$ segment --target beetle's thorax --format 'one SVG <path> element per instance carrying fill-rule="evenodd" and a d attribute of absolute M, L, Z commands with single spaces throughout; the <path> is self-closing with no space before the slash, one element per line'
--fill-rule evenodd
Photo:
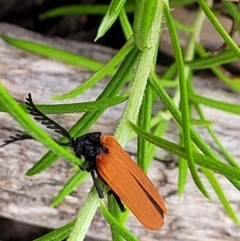
<path fill-rule="evenodd" d="M 100 154 L 101 153 L 106 151 L 106 148 L 103 147 L 100 137 L 101 137 L 101 133 L 99 132 L 92 132 L 94 133 L 89 133 L 79 137 L 74 141 L 73 148 L 76 156 L 80 158 L 83 156 L 85 159 L 86 160 L 92 160 L 96 158 L 96 156 Z"/>

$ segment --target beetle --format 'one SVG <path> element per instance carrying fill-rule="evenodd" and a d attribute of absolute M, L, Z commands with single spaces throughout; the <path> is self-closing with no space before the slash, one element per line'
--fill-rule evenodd
<path fill-rule="evenodd" d="M 110 191 L 107 193 L 114 195 L 115 198 L 121 211 L 124 212 L 125 208 L 122 202 L 129 208 L 144 227 L 150 230 L 159 230 L 164 224 L 164 215 L 167 211 L 163 200 L 156 188 L 145 173 L 143 171 L 133 160 L 125 150 L 123 149 L 114 136 L 108 135 L 101 137 L 101 132 L 88 133 L 74 139 L 67 130 L 41 112 L 34 104 L 30 93 L 29 93 L 25 103 L 30 115 L 34 116 L 34 119 L 49 128 L 60 134 L 68 139 L 68 143 L 61 143 L 56 141 L 59 145 L 71 147 L 78 158 L 84 157 L 85 160 L 83 164 L 80 168 L 84 171 L 90 172 L 99 197 L 100 198 L 104 197 L 103 192 L 98 183 L 97 176 L 110 187 Z M 26 133 L 21 133 L 4 142 L 6 143 L 1 146 L 4 146 L 15 141 L 26 139 L 34 139 Z"/>

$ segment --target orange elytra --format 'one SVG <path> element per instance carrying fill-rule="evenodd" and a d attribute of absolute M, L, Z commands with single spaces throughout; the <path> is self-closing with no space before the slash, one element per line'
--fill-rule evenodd
<path fill-rule="evenodd" d="M 168 213 L 161 196 L 153 184 L 147 176 L 142 170 L 124 150 L 113 136 L 102 136 L 101 142 L 102 146 L 108 150 L 105 153 L 104 151 L 97 155 L 95 160 L 97 173 L 119 197 L 133 213 L 142 225 L 146 228 L 152 230 L 159 230 L 164 224 L 164 213 Z"/>

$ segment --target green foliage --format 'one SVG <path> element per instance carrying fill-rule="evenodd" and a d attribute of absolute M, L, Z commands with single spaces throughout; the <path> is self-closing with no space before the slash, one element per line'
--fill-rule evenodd
<path fill-rule="evenodd" d="M 236 214 L 217 179 L 215 172 L 225 176 L 236 188 L 237 193 L 240 189 L 240 165 L 223 145 L 212 128 L 214 123 L 207 120 L 201 107 L 203 105 L 240 115 L 239 105 L 214 99 L 210 96 L 203 96 L 196 94 L 193 84 L 194 70 L 205 69 L 210 69 L 215 76 L 234 91 L 239 92 L 240 88 L 239 79 L 231 80 L 222 69 L 220 65 L 233 62 L 240 58 L 240 49 L 216 18 L 214 12 L 205 0 L 198 0 L 199 8 L 190 27 L 179 22 L 172 17 L 170 8 L 188 5 L 197 1 L 191 0 L 158 0 L 120 1 L 112 0 L 110 5 L 98 5 L 94 7 L 90 5 L 77 5 L 53 9 L 40 16 L 46 18 L 72 14 L 95 14 L 104 15 L 96 39 L 104 35 L 118 18 L 126 39 L 125 45 L 106 64 L 52 47 L 29 41 L 2 36 L 3 40 L 12 45 L 27 51 L 87 69 L 93 72 L 92 76 L 72 91 L 53 98 L 61 100 L 73 98 L 91 88 L 105 76 L 113 78 L 95 101 L 65 105 L 38 105 L 39 109 L 47 114 L 62 113 L 85 112 L 69 132 L 75 137 L 86 133 L 108 107 L 127 101 L 123 114 L 115 133 L 116 138 L 124 146 L 130 136 L 134 138 L 138 134 L 138 150 L 137 155 L 139 164 L 146 172 L 155 154 L 157 146 L 173 154 L 178 158 L 179 177 L 178 189 L 179 195 L 183 195 L 188 178 L 188 169 L 196 185 L 207 198 L 211 198 L 199 175 L 199 169 L 206 177 L 229 216 L 235 223 L 240 224 L 239 218 Z M 26 174 L 30 176 L 43 171 L 55 162 L 60 156 L 78 165 L 83 162 L 68 152 L 65 148 L 58 145 L 30 119 L 26 113 L 26 107 L 15 102 L 1 84 L 0 87 L 0 111 L 7 112 L 15 118 L 29 134 L 49 148 L 49 152 L 38 161 Z M 74 221 L 37 240 L 62 240 L 68 237 L 70 241 L 77 240 L 83 240 L 98 206 L 100 202 L 93 187 L 85 203 Z M 122 214 L 111 195 L 108 199 L 108 212 L 102 202 L 100 206 L 101 212 L 111 226 L 113 240 L 139 240 L 124 227 L 129 212 Z M 155 66 L 158 53 L 159 41 L 164 21 L 167 26 L 175 56 L 175 60 L 162 75 L 157 76 Z M 207 17 L 229 48 L 213 55 L 207 52 L 198 40 L 201 36 L 202 24 Z M 78 170 L 66 184 L 53 201 L 51 205 L 57 205 L 80 184 L 85 180 L 88 174 Z M 198 134 L 192 125 L 198 125 L 207 130 L 225 161 L 221 159 Z M 162 138 L 167 130 L 169 123 L 174 120 L 179 130 L 179 143 L 174 143 Z M 240 25 L 237 5 L 226 1 L 222 3 L 228 13 L 237 22 L 238 30 Z M 189 36 L 186 46 L 182 51 L 176 30 L 186 32 Z M 152 111 L 152 105 L 159 98 L 166 107 L 153 116 Z M 135 12 L 133 28 L 128 20 L 127 12 Z M 126 93 L 120 94 L 124 85 L 128 81 L 132 81 Z M 199 120 L 192 116 L 192 110 L 196 110 Z M 174 93 L 171 97 L 167 91 L 170 87 Z"/>

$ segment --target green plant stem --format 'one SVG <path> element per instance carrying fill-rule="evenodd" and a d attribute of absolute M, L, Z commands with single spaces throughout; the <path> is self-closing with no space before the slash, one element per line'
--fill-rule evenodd
<path fill-rule="evenodd" d="M 162 7 L 164 0 L 158 0 L 156 4 L 157 4 L 157 10 L 155 9 L 155 13 L 150 29 L 149 33 L 146 37 L 150 39 L 150 42 L 138 35 L 139 39 L 136 38 L 136 31 L 134 37 L 135 43 L 138 43 L 137 47 L 141 46 L 141 50 L 138 57 L 138 64 L 135 71 L 135 75 L 133 79 L 132 85 L 129 90 L 129 98 L 118 127 L 115 133 L 115 136 L 118 140 L 121 145 L 125 146 L 127 140 L 131 129 L 129 121 L 136 123 L 137 121 L 140 108 L 143 99 L 145 88 L 146 90 L 147 81 L 150 71 L 154 68 L 155 64 L 156 54 L 159 42 L 163 13 L 163 9 Z M 113 212 L 118 221 L 121 221 L 121 214 L 117 206 L 116 202 L 111 201 L 112 197 L 110 195 L 109 199 L 109 203 L 114 205 L 109 205 L 109 209 L 111 213 Z M 123 238 L 118 234 L 116 230 L 112 229 L 112 235 L 113 241 L 119 241 Z M 138 16 L 138 20 L 142 21 L 139 14 Z M 143 12 L 142 19 L 146 18 Z M 142 47 L 144 43 L 147 43 L 147 46 Z M 149 7 L 147 1 L 145 7 Z"/>
<path fill-rule="evenodd" d="M 151 40 L 147 47 L 140 52 L 138 60 L 138 64 L 133 81 L 133 83 L 129 91 L 129 99 L 115 134 L 116 137 L 123 147 L 124 146 L 128 138 L 131 128 L 129 124 L 129 121 L 136 123 L 138 116 L 139 110 L 141 105 L 149 74 L 155 63 L 156 51 L 159 41 L 163 14 L 163 10 L 162 6 L 165 1 L 163 0 L 158 0 L 157 7 L 158 11 L 155 14 L 152 24 L 150 33 L 147 37 Z M 145 39 L 143 42 L 147 42 Z M 144 16 L 141 17 L 144 18 Z"/>
<path fill-rule="evenodd" d="M 100 201 L 94 186 L 91 191 L 88 196 L 88 197 L 77 216 L 75 225 L 68 239 L 68 241 L 83 241 L 85 238 L 86 233 L 96 212 L 97 208 L 99 205 Z"/>
<path fill-rule="evenodd" d="M 129 120 L 134 123 L 136 123 L 138 116 L 139 111 L 143 97 L 147 82 L 148 77 L 150 70 L 153 66 L 152 63 L 154 56 L 155 52 L 155 48 L 150 48 L 152 49 L 147 49 L 139 53 L 139 59 L 138 64 L 134 78 L 132 86 L 130 87 L 129 94 L 129 98 L 127 104 L 127 105 L 121 118 L 120 123 L 116 131 L 115 135 L 118 140 L 121 144 L 123 146 L 125 145 L 132 127 L 129 126 Z"/>

